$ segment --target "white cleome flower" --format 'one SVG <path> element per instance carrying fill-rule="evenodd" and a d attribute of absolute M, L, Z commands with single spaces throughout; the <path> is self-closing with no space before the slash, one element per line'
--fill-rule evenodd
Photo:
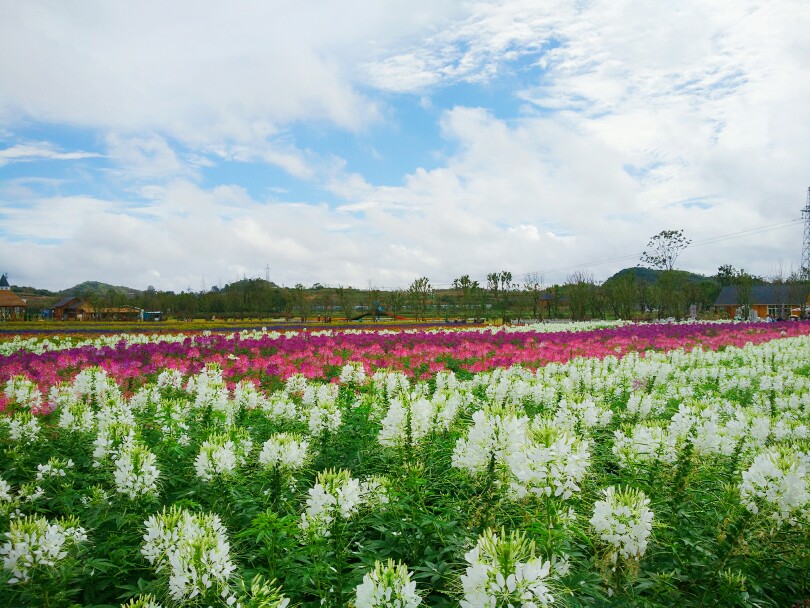
<path fill-rule="evenodd" d="M 460 603 L 461 608 L 491 608 L 497 606 L 508 606 L 526 608 L 535 608 L 551 605 L 554 601 L 549 584 L 552 562 L 535 556 L 534 542 L 527 540 L 524 534 L 513 531 L 507 534 L 502 529 L 500 535 L 488 529 L 478 540 L 476 546 L 464 555 L 468 565 L 461 579 L 464 596 Z"/>
<path fill-rule="evenodd" d="M 195 469 L 198 477 L 206 481 L 212 481 L 215 477 L 232 475 L 238 467 L 245 464 L 253 446 L 252 441 L 245 433 L 241 433 L 234 441 L 228 434 L 215 434 L 211 436 L 203 443 L 195 460 Z"/>
<path fill-rule="evenodd" d="M 34 415 L 29 412 L 23 412 L 14 415 L 9 422 L 9 438 L 14 441 L 23 444 L 34 443 L 37 439 L 41 428 L 38 420 Z"/>
<path fill-rule="evenodd" d="M 414 608 L 420 604 L 422 600 L 416 590 L 416 583 L 411 580 L 407 566 L 389 559 L 385 564 L 377 560 L 373 570 L 364 575 L 362 583 L 356 587 L 354 604 L 356 608 Z"/>
<path fill-rule="evenodd" d="M 493 461 L 496 465 L 507 465 L 512 457 L 520 451 L 526 442 L 527 416 L 519 417 L 509 408 L 493 408 L 493 412 L 480 410 L 473 414 L 473 425 L 466 438 L 461 438 L 457 441 L 452 457 L 452 466 L 466 471 L 472 475 L 484 474 Z"/>
<path fill-rule="evenodd" d="M 437 411 L 435 405 L 423 396 L 403 394 L 399 397 L 391 399 L 388 411 L 382 422 L 382 428 L 378 436 L 378 442 L 385 447 L 395 447 L 418 444 L 422 440 L 434 429 Z"/>
<path fill-rule="evenodd" d="M 513 476 L 510 486 L 510 494 L 516 498 L 522 498 L 528 494 L 568 499 L 581 489 L 579 485 L 587 472 L 590 460 L 589 442 L 579 437 L 573 432 L 558 426 L 551 420 L 539 420 L 534 423 L 529 432 L 529 440 L 520 451 L 512 455 L 509 460 L 509 466 Z"/>
<path fill-rule="evenodd" d="M 121 451 L 114 463 L 114 479 L 117 492 L 125 495 L 132 499 L 157 494 L 157 483 L 160 473 L 156 465 L 156 456 L 145 445 L 134 443 Z"/>
<path fill-rule="evenodd" d="M 341 520 L 348 520 L 358 512 L 360 508 L 367 505 L 384 504 L 388 502 L 386 487 L 389 483 L 383 478 L 372 478 L 362 483 L 357 479 L 351 477 L 349 470 L 325 470 L 317 475 L 314 486 L 308 492 L 309 496 L 306 501 L 306 509 L 301 515 L 300 528 L 310 538 L 330 537 L 332 524 Z"/>
<path fill-rule="evenodd" d="M 742 481 L 739 486 L 742 504 L 753 514 L 762 514 L 774 520 L 777 526 L 784 524 L 799 525 L 810 518 L 810 454 L 792 451 L 788 448 L 783 447 L 769 450 L 756 456 L 748 469 L 742 473 Z"/>
<path fill-rule="evenodd" d="M 164 509 L 162 513 L 150 516 L 145 522 L 146 529 L 141 552 L 156 571 L 168 579 L 169 594 L 176 602 L 209 596 L 224 597 L 229 595 L 229 580 L 236 568 L 229 555 L 229 544 L 224 527 L 216 514 L 194 513 L 173 506 L 168 510 Z"/>
<path fill-rule="evenodd" d="M 656 462 L 674 462 L 677 454 L 674 449 L 668 449 L 671 444 L 668 430 L 661 425 L 664 423 L 646 422 L 614 431 L 614 442 L 612 450 L 622 468 L 643 465 L 649 465 Z"/>
<path fill-rule="evenodd" d="M 334 384 L 326 385 L 307 385 L 302 396 L 303 410 L 301 418 L 308 423 L 310 433 L 314 436 L 319 436 L 325 433 L 337 431 L 342 422 L 342 413 L 338 404 L 339 386 Z"/>
<path fill-rule="evenodd" d="M 63 560 L 71 554 L 76 545 L 87 540 L 86 531 L 77 525 L 77 519 L 68 519 L 50 523 L 43 517 L 30 516 L 11 520 L 9 530 L 6 534 L 8 540 L 0 549 L 0 555 L 3 559 L 3 567 L 12 573 L 9 584 L 24 582 L 29 580 L 33 570 L 46 568 L 53 569 Z"/>
<path fill-rule="evenodd" d="M 602 490 L 604 499 L 596 502 L 590 522 L 600 540 L 608 547 L 608 559 L 615 564 L 619 556 L 626 561 L 639 559 L 644 555 L 652 529 L 653 513 L 648 507 L 650 501 L 642 491 L 630 488 L 616 490 L 614 486 Z"/>
<path fill-rule="evenodd" d="M 41 481 L 46 478 L 64 478 L 67 474 L 67 469 L 73 468 L 74 464 L 71 458 L 66 461 L 55 457 L 49 459 L 47 463 L 37 465 L 37 470 L 36 481 Z"/>
<path fill-rule="evenodd" d="M 0 502 L 10 502 L 14 499 L 11 494 L 11 487 L 9 483 L 1 478 L 0 479 Z"/>
<path fill-rule="evenodd" d="M 366 380 L 366 373 L 362 362 L 350 361 L 343 366 L 339 379 L 340 384 L 353 383 L 359 385 L 364 384 Z"/>
<path fill-rule="evenodd" d="M 7 381 L 4 392 L 10 402 L 26 410 L 35 412 L 41 408 L 43 402 L 41 392 L 36 384 L 25 376 L 20 375 L 12 377 Z"/>
<path fill-rule="evenodd" d="M 277 467 L 281 470 L 288 471 L 294 471 L 303 467 L 307 463 L 309 442 L 303 439 L 300 435 L 287 433 L 275 433 L 265 442 L 259 455 L 259 463 L 269 468 Z"/>

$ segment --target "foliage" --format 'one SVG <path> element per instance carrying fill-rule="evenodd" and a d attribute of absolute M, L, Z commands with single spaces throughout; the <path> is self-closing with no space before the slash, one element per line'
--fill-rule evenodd
<path fill-rule="evenodd" d="M 662 270 L 673 270 L 676 261 L 681 252 L 691 244 L 691 240 L 685 237 L 682 229 L 678 230 L 665 230 L 654 236 L 648 241 L 647 248 L 641 255 L 641 262 Z"/>
<path fill-rule="evenodd" d="M 410 606 L 547 605 L 572 606 L 792 606 L 810 598 L 810 437 L 810 327 L 798 322 L 778 324 L 646 325 L 553 334 L 533 331 L 343 334 L 336 336 L 199 336 L 156 345 L 121 342 L 3 356 L 3 415 L 0 424 L 0 606 L 268 606 L 378 606 L 389 595 Z M 127 475 L 155 466 L 147 491 L 119 492 L 120 462 L 128 462 Z M 282 349 L 291 362 L 282 380 L 268 377 L 262 349 Z M 425 371 L 442 345 L 467 369 Z M 401 354 L 401 371 L 370 364 L 393 351 Z M 300 373 L 321 357 L 315 343 L 326 351 L 318 378 Z M 520 354 L 546 357 L 540 365 L 512 365 Z M 200 454 L 211 462 L 199 476 Z"/>
<path fill-rule="evenodd" d="M 408 289 L 408 294 L 414 314 L 414 318 L 421 319 L 425 318 L 429 302 L 433 294 L 433 290 L 427 277 L 421 277 L 412 282 Z"/>

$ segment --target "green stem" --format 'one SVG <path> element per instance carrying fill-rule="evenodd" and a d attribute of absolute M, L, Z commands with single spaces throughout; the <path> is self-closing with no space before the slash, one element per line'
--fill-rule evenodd
<path fill-rule="evenodd" d="M 484 509 L 482 515 L 482 520 L 483 528 L 486 528 L 488 522 L 493 500 L 492 489 L 495 474 L 496 454 L 493 452 L 490 457 L 486 475 L 487 479 L 482 494 L 484 501 Z"/>

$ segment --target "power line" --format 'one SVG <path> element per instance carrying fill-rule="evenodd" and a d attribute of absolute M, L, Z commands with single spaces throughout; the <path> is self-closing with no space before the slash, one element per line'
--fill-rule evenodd
<path fill-rule="evenodd" d="M 792 226 L 802 222 L 801 218 L 794 219 L 763 227 L 750 229 L 736 233 L 714 237 L 690 244 L 690 247 L 705 245 L 750 235 L 762 233 L 780 229 Z"/>

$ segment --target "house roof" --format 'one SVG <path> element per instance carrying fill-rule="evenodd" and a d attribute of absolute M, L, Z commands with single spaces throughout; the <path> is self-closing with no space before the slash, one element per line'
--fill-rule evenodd
<path fill-rule="evenodd" d="M 807 302 L 810 291 L 810 286 L 806 285 L 772 284 L 751 286 L 750 303 L 754 305 L 803 305 Z M 725 286 L 716 299 L 715 306 L 739 306 L 738 290 L 737 286 Z"/>
<path fill-rule="evenodd" d="M 556 301 L 561 303 L 568 302 L 568 297 L 563 296 L 559 294 L 552 293 L 551 291 L 545 290 L 540 293 L 539 300 L 545 302 L 551 302 Z"/>
<path fill-rule="evenodd" d="M 0 293 L 0 307 L 23 307 L 27 306 L 26 302 L 16 294 L 10 291 L 2 290 Z"/>
<path fill-rule="evenodd" d="M 73 296 L 69 296 L 62 299 L 55 304 L 54 304 L 53 308 L 60 308 L 64 307 L 64 306 L 77 298 Z"/>
<path fill-rule="evenodd" d="M 0 278 L 0 287 L 9 287 L 9 285 L 6 274 L 3 274 Z"/>

